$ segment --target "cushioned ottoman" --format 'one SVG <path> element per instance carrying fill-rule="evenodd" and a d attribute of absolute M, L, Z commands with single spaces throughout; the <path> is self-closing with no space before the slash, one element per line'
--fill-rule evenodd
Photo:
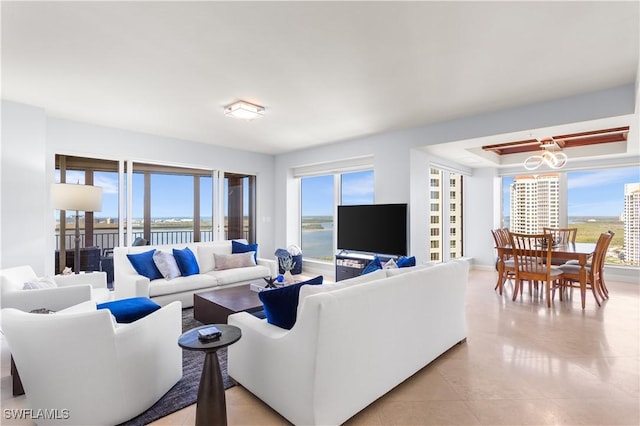
<path fill-rule="evenodd" d="M 131 323 L 161 308 L 159 305 L 150 299 L 145 297 L 135 297 L 133 298 L 124 299 L 102 303 L 97 305 L 97 309 L 109 309 L 118 323 Z"/>

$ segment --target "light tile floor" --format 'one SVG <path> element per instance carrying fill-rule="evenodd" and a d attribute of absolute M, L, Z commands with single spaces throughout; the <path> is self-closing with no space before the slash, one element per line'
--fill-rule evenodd
<path fill-rule="evenodd" d="M 585 311 L 581 311 L 579 293 L 575 290 L 570 301 L 560 302 L 557 296 L 550 310 L 542 299 L 528 294 L 514 302 L 510 300 L 511 288 L 502 297 L 493 291 L 496 273 L 472 270 L 467 295 L 468 338 L 466 344 L 458 345 L 349 420 L 348 425 L 640 425 L 640 283 L 608 283 L 611 299 L 598 308 L 589 294 Z M 226 391 L 229 425 L 287 425 L 287 421 L 240 386 L 236 386 Z M 11 398 L 6 346 L 2 347 L 2 405 L 9 408 L 24 406 L 24 397 Z M 195 406 L 190 406 L 153 423 L 153 425 L 193 425 L 195 421 Z M 12 423 L 0 419 L 1 424 L 21 424 Z"/>

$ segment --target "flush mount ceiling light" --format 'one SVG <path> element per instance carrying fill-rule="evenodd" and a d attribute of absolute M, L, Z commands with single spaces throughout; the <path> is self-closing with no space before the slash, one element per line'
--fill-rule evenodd
<path fill-rule="evenodd" d="M 256 118 L 263 117 L 265 108 L 261 106 L 249 103 L 245 101 L 237 101 L 225 107 L 224 112 L 226 116 L 238 119 L 248 120 L 252 120 Z"/>
<path fill-rule="evenodd" d="M 560 151 L 561 147 L 552 137 L 544 140 L 540 141 L 540 148 L 542 149 L 542 153 L 538 155 L 532 155 L 525 160 L 523 166 L 528 170 L 535 170 L 542 166 L 543 164 L 553 169 L 558 169 L 564 167 L 566 164 L 568 159 L 567 155 Z"/>

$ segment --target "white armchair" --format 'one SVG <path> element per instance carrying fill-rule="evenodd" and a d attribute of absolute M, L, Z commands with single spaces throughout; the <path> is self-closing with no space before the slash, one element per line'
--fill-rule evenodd
<path fill-rule="evenodd" d="M 44 308 L 56 311 L 75 305 L 88 300 L 93 300 L 98 303 L 107 301 L 110 297 L 110 292 L 107 287 L 106 273 L 100 272 L 66 275 L 57 275 L 53 278 L 58 287 L 41 289 L 23 290 L 24 284 L 28 282 L 36 281 L 38 277 L 30 266 L 19 266 L 11 268 L 0 270 L 0 308 L 13 308 L 28 312 L 35 309 Z"/>
<path fill-rule="evenodd" d="M 28 408 L 35 410 L 58 410 L 59 419 L 46 421 L 47 424 L 91 425 L 112 425 L 122 423 L 144 412 L 162 397 L 182 376 L 182 352 L 177 343 L 181 330 L 181 303 L 174 302 L 132 323 L 115 326 L 108 310 L 96 310 L 95 302 L 82 303 L 83 309 L 72 308 L 73 313 L 60 313 L 45 315 L 28 313 L 14 309 L 2 309 L 2 328 L 24 385 Z"/>

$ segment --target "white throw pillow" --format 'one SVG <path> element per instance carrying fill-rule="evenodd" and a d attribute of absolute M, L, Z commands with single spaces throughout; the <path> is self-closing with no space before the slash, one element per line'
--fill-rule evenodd
<path fill-rule="evenodd" d="M 43 277 L 37 279 L 33 281 L 25 282 L 23 288 L 25 290 L 39 289 L 54 288 L 58 287 L 55 281 L 52 277 Z"/>
<path fill-rule="evenodd" d="M 248 251 L 250 252 L 232 254 L 228 255 L 218 254 L 214 253 L 214 260 L 215 266 L 214 270 L 222 270 L 239 268 L 246 267 L 256 266 L 255 257 L 255 251 Z"/>
<path fill-rule="evenodd" d="M 156 250 L 153 255 L 153 260 L 156 266 L 164 278 L 168 280 L 181 276 L 181 273 L 176 261 L 172 253 L 165 252 Z"/>
<path fill-rule="evenodd" d="M 394 259 L 390 259 L 384 264 L 383 269 L 397 269 L 398 267 Z"/>

